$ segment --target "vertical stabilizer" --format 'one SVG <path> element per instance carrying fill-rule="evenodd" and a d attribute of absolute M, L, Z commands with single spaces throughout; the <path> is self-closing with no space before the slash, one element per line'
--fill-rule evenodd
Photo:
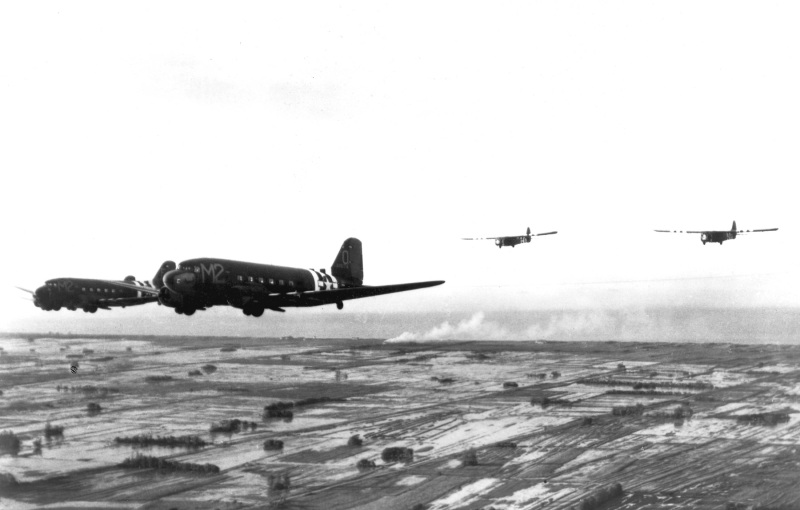
<path fill-rule="evenodd" d="M 732 232 L 736 232 L 737 230 L 737 228 L 735 220 L 734 219 L 731 230 Z"/>
<path fill-rule="evenodd" d="M 360 286 L 363 282 L 363 270 L 362 247 L 361 241 L 355 238 L 347 238 L 341 247 L 331 267 L 333 276 L 346 284 Z"/>

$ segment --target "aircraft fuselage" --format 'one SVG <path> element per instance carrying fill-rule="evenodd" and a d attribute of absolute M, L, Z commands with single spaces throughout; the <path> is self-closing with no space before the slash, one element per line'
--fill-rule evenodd
<path fill-rule="evenodd" d="M 513 247 L 519 244 L 526 243 L 530 242 L 531 238 L 530 236 L 509 236 L 495 239 L 495 243 L 500 249 L 504 246 L 508 246 Z"/>
<path fill-rule="evenodd" d="M 722 244 L 724 241 L 729 240 L 735 239 L 737 233 L 734 231 L 711 231 L 707 232 L 704 232 L 700 234 L 701 241 L 704 245 L 709 242 Z"/>
<path fill-rule="evenodd" d="M 94 279 L 66 278 L 55 278 L 47 281 L 33 292 L 34 304 L 45 311 L 58 311 L 63 307 L 73 311 L 80 308 L 87 312 L 93 313 L 99 308 L 107 309 L 112 306 L 125 306 L 137 304 L 136 300 L 141 298 L 141 303 L 154 301 L 145 294 L 131 289 L 121 288 L 105 281 Z M 131 279 L 127 282 L 144 287 L 151 287 L 146 283 Z"/>
<path fill-rule="evenodd" d="M 164 287 L 158 297 L 162 304 L 175 308 L 178 313 L 192 314 L 195 310 L 217 305 L 230 305 L 260 315 L 258 308 L 280 310 L 280 306 L 317 306 L 312 303 L 304 303 L 300 296 L 302 292 L 331 290 L 346 286 L 335 277 L 323 270 L 305 269 L 212 258 L 200 258 L 182 261 L 177 268 L 164 276 Z M 261 302 L 253 295 L 270 296 Z"/>

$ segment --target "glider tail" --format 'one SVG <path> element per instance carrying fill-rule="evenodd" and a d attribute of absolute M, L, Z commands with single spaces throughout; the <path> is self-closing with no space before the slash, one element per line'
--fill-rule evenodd
<path fill-rule="evenodd" d="M 332 275 L 341 281 L 349 285 L 360 286 L 363 284 L 363 269 L 362 246 L 361 241 L 355 238 L 348 238 L 342 245 L 332 265 Z"/>

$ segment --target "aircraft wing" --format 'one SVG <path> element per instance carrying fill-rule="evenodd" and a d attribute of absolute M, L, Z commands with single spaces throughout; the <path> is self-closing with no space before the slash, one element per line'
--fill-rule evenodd
<path fill-rule="evenodd" d="M 240 292 L 251 297 L 266 307 L 293 306 L 316 306 L 335 303 L 343 301 L 387 294 L 407 291 L 441 285 L 445 281 L 426 281 L 420 282 L 375 286 L 369 286 L 351 287 L 318 291 L 311 291 L 279 294 L 275 293 L 265 294 L 252 288 L 242 287 L 234 287 Z"/>
<path fill-rule="evenodd" d="M 139 286 L 125 282 L 117 281 L 110 281 L 106 280 L 103 282 L 120 287 L 136 291 L 142 292 L 142 293 L 154 296 L 158 296 L 159 290 L 151 287 L 147 287 Z M 137 299 L 143 299 L 141 298 L 134 298 Z"/>
<path fill-rule="evenodd" d="M 553 232 L 549 232 L 541 233 L 531 234 L 531 236 L 539 236 L 556 234 L 559 232 L 555 231 L 551 231 Z"/>
<path fill-rule="evenodd" d="M 671 233 L 675 233 L 700 234 L 704 233 L 709 234 L 721 232 L 730 232 L 728 231 L 690 231 L 668 230 L 663 230 L 655 229 L 655 232 Z"/>
<path fill-rule="evenodd" d="M 744 234 L 748 233 L 763 232 L 776 231 L 779 229 L 777 228 L 771 228 L 767 229 L 763 229 L 745 230 L 741 230 L 737 231 L 737 234 Z"/>
<path fill-rule="evenodd" d="M 144 296 L 146 297 L 124 298 L 117 298 L 99 299 L 97 303 L 100 307 L 130 306 L 144 304 L 158 301 L 157 296 Z"/>
<path fill-rule="evenodd" d="M 462 238 L 462 240 L 492 240 L 499 239 L 502 237 L 486 237 L 482 238 Z"/>

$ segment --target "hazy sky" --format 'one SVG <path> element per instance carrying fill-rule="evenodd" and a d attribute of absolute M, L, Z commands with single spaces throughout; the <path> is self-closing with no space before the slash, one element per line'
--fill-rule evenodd
<path fill-rule="evenodd" d="M 166 2 L 7 2 L 0 4 L 0 193 L 3 239 L 0 303 L 5 323 L 43 315 L 12 286 L 34 288 L 53 277 L 151 278 L 163 260 L 209 256 L 304 267 L 328 267 L 346 236 L 363 240 L 367 285 L 445 278 L 443 287 L 349 303 L 345 311 L 462 311 L 627 308 L 655 306 L 799 306 L 797 175 L 800 158 L 800 38 L 797 2 L 636 2 L 540 1 L 532 2 Z M 697 235 L 656 234 L 651 229 L 728 229 L 734 218 L 741 229 L 781 227 L 777 233 L 756 234 L 720 245 L 702 245 Z M 535 231 L 560 231 L 514 249 L 498 249 L 490 242 L 466 242 L 461 237 L 522 234 L 528 225 Z M 171 313 L 153 306 L 113 314 Z M 93 320 L 91 315 L 72 313 L 75 321 Z"/>

